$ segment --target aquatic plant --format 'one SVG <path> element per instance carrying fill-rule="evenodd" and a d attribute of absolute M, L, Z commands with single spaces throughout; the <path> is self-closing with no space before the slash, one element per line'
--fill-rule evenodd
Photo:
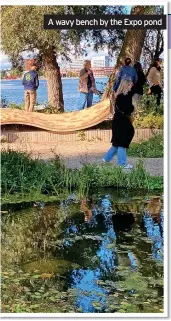
<path fill-rule="evenodd" d="M 26 195 L 34 195 L 34 200 L 37 195 L 43 194 L 48 195 L 59 195 L 65 191 L 71 191 L 75 190 L 79 195 L 86 195 L 91 189 L 103 187 L 108 187 L 132 189 L 149 189 L 147 190 L 160 189 L 163 187 L 163 177 L 158 177 L 150 176 L 143 167 L 143 163 L 139 162 L 133 170 L 129 172 L 124 171 L 123 169 L 116 166 L 106 165 L 104 166 L 92 164 L 85 164 L 79 169 L 73 169 L 67 168 L 59 156 L 56 155 L 55 158 L 45 162 L 39 158 L 35 159 L 32 159 L 31 155 L 24 152 L 20 152 L 9 149 L 7 150 L 3 150 L 1 156 L 1 181 L 2 195 L 6 200 L 9 195 L 16 193 L 22 194 L 22 198 Z"/>

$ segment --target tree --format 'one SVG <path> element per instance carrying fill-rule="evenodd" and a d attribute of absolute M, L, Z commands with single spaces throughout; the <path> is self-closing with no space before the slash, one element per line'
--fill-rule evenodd
<path fill-rule="evenodd" d="M 65 6 L 4 6 L 2 9 L 2 47 L 5 53 L 11 56 L 16 56 L 26 51 L 38 52 L 42 57 L 45 68 L 45 73 L 48 85 L 48 99 L 49 103 L 53 108 L 54 112 L 65 110 L 63 104 L 62 86 L 59 69 L 56 59 L 59 53 L 65 52 L 67 46 L 69 47 L 69 43 L 64 43 L 65 34 L 64 36 L 61 31 L 48 31 L 43 29 L 43 18 L 44 14 L 52 13 L 57 14 L 61 14 L 65 13 Z"/>
<path fill-rule="evenodd" d="M 10 57 L 10 61 L 12 65 L 12 69 L 15 69 L 18 70 L 21 74 L 24 70 L 24 58 L 20 55 L 14 56 L 16 55 L 11 55 Z"/>
<path fill-rule="evenodd" d="M 152 64 L 156 58 L 160 57 L 164 50 L 164 41 L 163 30 L 147 30 L 147 32 L 143 48 L 142 53 L 142 59 L 144 66 L 145 64 L 146 69 L 149 69 Z"/>
<path fill-rule="evenodd" d="M 1 16 L 2 24 L 2 48 L 7 55 L 14 57 L 26 51 L 31 51 L 35 53 L 38 53 L 42 60 L 48 85 L 48 101 L 55 112 L 64 111 L 63 95 L 62 90 L 62 85 L 60 73 L 60 69 L 58 65 L 57 58 L 62 56 L 68 59 L 68 55 L 71 51 L 73 52 L 80 51 L 80 40 L 87 38 L 93 44 L 96 50 L 106 42 L 107 44 L 114 43 L 118 46 L 117 40 L 119 40 L 124 32 L 118 31 L 119 38 L 117 35 L 117 31 L 112 33 L 110 32 L 104 36 L 103 30 L 95 30 L 91 31 L 87 30 L 43 30 L 43 18 L 44 14 L 97 14 L 108 13 L 109 6 L 2 6 L 2 12 Z M 117 13 L 122 12 L 122 7 L 115 6 L 117 7 L 113 7 L 113 13 L 116 8 Z M 113 51 L 115 47 L 113 44 Z M 113 40 L 111 41 L 113 35 Z"/>
<path fill-rule="evenodd" d="M 142 59 L 143 63 L 148 71 L 156 58 L 160 57 L 164 50 L 164 39 L 163 30 L 147 30 L 147 31 L 142 52 Z M 164 10 L 163 6 L 156 6 L 152 9 L 154 9 L 155 14 L 161 15 L 164 14 Z"/>
<path fill-rule="evenodd" d="M 136 30 L 127 30 L 123 44 L 119 55 L 115 66 L 107 84 L 106 88 L 102 97 L 102 101 L 103 100 L 109 97 L 110 97 L 111 100 L 114 100 L 113 93 L 113 86 L 115 78 L 116 73 L 119 67 L 120 68 L 124 63 L 124 61 L 126 57 L 130 57 L 131 58 L 133 63 L 134 63 L 140 59 L 140 57 L 142 50 L 146 34 L 146 30 L 138 29 L 134 29 Z M 133 6 L 131 10 L 131 14 L 134 15 L 141 15 L 149 12 L 149 6 Z M 150 7 L 151 11 L 153 7 Z"/>

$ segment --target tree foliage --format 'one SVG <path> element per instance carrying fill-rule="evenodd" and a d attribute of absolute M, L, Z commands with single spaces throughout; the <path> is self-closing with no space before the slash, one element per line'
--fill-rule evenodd
<path fill-rule="evenodd" d="M 105 33 L 103 30 L 91 30 L 93 31 L 79 29 L 75 30 L 43 30 L 44 14 L 56 14 L 60 15 L 65 14 L 79 14 L 97 14 L 118 13 L 122 14 L 124 7 L 118 6 L 113 7 L 105 6 L 34 6 L 30 6 L 2 6 L 2 48 L 4 52 L 12 57 L 15 57 L 25 51 L 32 51 L 39 54 L 42 58 L 45 69 L 45 73 L 48 83 L 48 99 L 51 106 L 57 111 L 63 111 L 63 106 L 62 83 L 61 83 L 59 67 L 57 63 L 57 59 L 59 56 L 68 59 L 70 53 L 85 51 L 80 48 L 80 42 L 84 40 L 86 46 L 91 45 L 96 51 L 106 45 L 111 52 L 119 48 L 123 35 L 122 31 L 109 31 Z"/>

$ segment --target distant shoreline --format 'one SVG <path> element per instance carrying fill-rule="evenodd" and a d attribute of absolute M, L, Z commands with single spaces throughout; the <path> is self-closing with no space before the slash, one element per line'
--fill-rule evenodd
<path fill-rule="evenodd" d="M 0 80 L 3 81 L 14 81 L 18 80 L 22 81 L 22 78 L 13 79 L 9 79 L 5 78 Z M 68 79 L 66 80 L 71 79 L 79 79 L 79 77 L 61 77 L 61 79 Z M 108 76 L 95 76 L 95 78 L 108 78 Z M 46 81 L 46 78 L 43 78 L 39 77 L 39 80 L 43 80 Z"/>

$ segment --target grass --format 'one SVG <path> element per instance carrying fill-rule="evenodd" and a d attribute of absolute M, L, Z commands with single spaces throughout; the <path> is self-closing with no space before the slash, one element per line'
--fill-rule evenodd
<path fill-rule="evenodd" d="M 38 159 L 32 159 L 30 154 L 23 152 L 19 152 L 8 149 L 3 151 L 1 155 L 1 177 L 2 199 L 7 201 L 11 196 L 15 197 L 14 194 L 18 197 L 18 195 L 21 195 L 21 199 L 24 199 L 26 195 L 29 200 L 34 199 L 40 199 L 40 195 L 55 196 L 59 196 L 68 191 L 74 191 L 81 195 L 87 195 L 91 189 L 105 187 L 110 187 L 132 189 L 145 189 L 149 190 L 160 189 L 163 187 L 163 177 L 152 177 L 146 172 L 141 162 L 129 173 L 125 172 L 122 168 L 114 167 L 109 165 L 103 166 L 87 164 L 80 169 L 71 169 L 67 168 L 58 156 L 46 163 L 42 160 Z"/>
<path fill-rule="evenodd" d="M 153 135 L 148 141 L 144 141 L 140 143 L 131 143 L 130 147 L 128 150 L 128 156 L 137 157 L 150 158 L 154 158 L 163 157 L 164 144 L 163 139 L 163 135 Z"/>

